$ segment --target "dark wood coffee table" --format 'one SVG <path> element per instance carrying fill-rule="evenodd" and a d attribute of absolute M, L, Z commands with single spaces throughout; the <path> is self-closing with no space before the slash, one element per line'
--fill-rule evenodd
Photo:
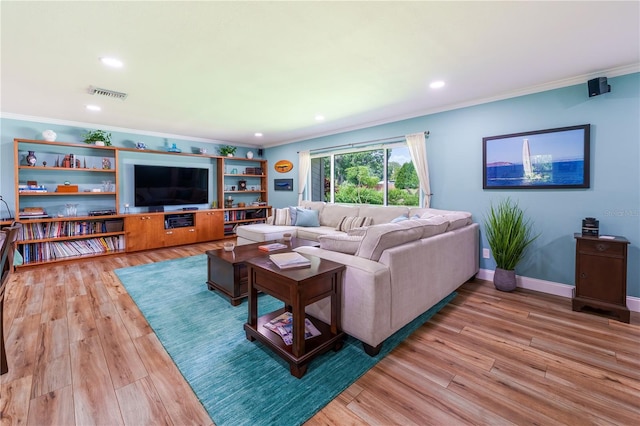
<path fill-rule="evenodd" d="M 230 299 L 230 303 L 234 306 L 240 304 L 243 298 L 247 297 L 248 291 L 246 261 L 255 257 L 263 257 L 273 253 L 280 253 L 290 251 L 295 248 L 303 246 L 319 246 L 319 242 L 298 238 L 292 238 L 291 242 L 277 241 L 270 241 L 238 246 L 231 252 L 224 251 L 224 249 L 218 249 L 206 251 L 208 259 L 208 277 L 207 284 L 209 291 L 217 290 Z M 259 250 L 258 246 L 278 242 L 286 244 L 290 247 L 278 251 L 266 252 Z"/>
<path fill-rule="evenodd" d="M 303 255 L 311 260 L 311 266 L 306 268 L 281 270 L 266 257 L 254 258 L 246 262 L 249 277 L 248 288 L 249 296 L 248 321 L 244 326 L 247 339 L 251 341 L 257 339 L 290 364 L 290 374 L 300 379 L 306 372 L 308 363 L 317 356 L 331 349 L 338 350 L 342 348 L 345 335 L 340 329 L 340 301 L 342 273 L 346 269 L 344 265 L 314 256 Z M 266 323 L 286 311 L 292 312 L 293 322 L 293 343 L 287 346 L 280 335 L 263 326 Z M 305 313 L 305 307 L 327 297 L 331 297 L 331 323 L 327 324 Z M 258 318 L 258 291 L 268 294 L 284 302 L 284 307 Z M 309 319 L 322 334 L 305 340 L 305 317 Z"/>

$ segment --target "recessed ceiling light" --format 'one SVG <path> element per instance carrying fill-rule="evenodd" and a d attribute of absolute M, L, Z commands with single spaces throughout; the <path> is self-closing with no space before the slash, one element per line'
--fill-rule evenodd
<path fill-rule="evenodd" d="M 316 115 L 315 118 L 316 121 L 324 121 L 325 119 L 326 118 L 322 115 Z"/>
<path fill-rule="evenodd" d="M 262 133 L 258 132 L 257 132 L 253 135 L 256 137 L 262 137 L 263 135 Z"/>
<path fill-rule="evenodd" d="M 96 105 L 86 105 L 86 109 L 92 111 L 101 111 L 101 107 Z"/>
<path fill-rule="evenodd" d="M 119 68 L 123 67 L 123 62 L 118 59 L 110 57 L 101 57 L 100 60 L 103 64 L 114 68 Z"/>
<path fill-rule="evenodd" d="M 435 89 L 441 88 L 445 86 L 445 82 L 440 80 L 439 81 L 435 81 L 431 83 L 430 84 L 430 88 Z"/>

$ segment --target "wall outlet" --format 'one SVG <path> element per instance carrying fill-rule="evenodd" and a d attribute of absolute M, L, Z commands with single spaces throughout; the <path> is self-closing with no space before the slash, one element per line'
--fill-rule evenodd
<path fill-rule="evenodd" d="M 490 258 L 490 249 L 488 248 L 483 248 L 482 252 L 483 258 L 488 259 Z"/>

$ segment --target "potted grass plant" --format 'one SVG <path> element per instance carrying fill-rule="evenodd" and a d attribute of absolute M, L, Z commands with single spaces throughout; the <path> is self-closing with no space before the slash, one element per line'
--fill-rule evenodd
<path fill-rule="evenodd" d="M 513 291 L 516 287 L 516 278 L 515 269 L 517 265 L 523 258 L 526 249 L 539 235 L 533 235 L 531 222 L 525 218 L 523 211 L 517 203 L 506 197 L 495 206 L 492 203 L 488 214 L 485 219 L 484 224 L 487 239 L 496 263 L 496 268 L 494 274 L 494 286 L 500 291 Z"/>

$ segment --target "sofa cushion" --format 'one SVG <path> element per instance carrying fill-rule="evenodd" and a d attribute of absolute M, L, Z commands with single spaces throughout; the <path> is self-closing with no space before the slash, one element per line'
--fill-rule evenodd
<path fill-rule="evenodd" d="M 316 210 L 300 208 L 296 208 L 296 219 L 295 226 L 308 227 L 316 227 L 320 226 L 319 217 L 319 212 Z"/>
<path fill-rule="evenodd" d="M 237 237 L 254 242 L 260 242 L 283 239 L 283 233 L 290 233 L 295 237 L 298 229 L 302 229 L 294 226 L 278 226 L 266 224 L 250 224 L 250 225 L 237 226 L 236 231 Z"/>
<path fill-rule="evenodd" d="M 283 208 L 279 209 L 275 209 L 274 212 L 274 216 L 273 225 L 280 226 L 285 226 L 292 225 L 291 220 L 289 208 Z"/>
<path fill-rule="evenodd" d="M 402 216 L 410 217 L 408 207 L 402 206 L 391 206 L 369 205 L 360 205 L 358 215 L 361 216 L 370 217 L 373 219 L 372 224 L 390 223 L 395 218 Z"/>
<path fill-rule="evenodd" d="M 468 225 L 472 223 L 472 217 L 471 213 L 467 212 L 453 212 L 442 216 L 449 221 L 449 226 L 447 227 L 447 231 L 450 231 L 461 228 Z"/>
<path fill-rule="evenodd" d="M 319 201 L 312 201 L 304 200 L 300 203 L 302 204 L 299 207 L 315 210 L 317 210 L 321 216 L 321 214 L 326 204 L 325 202 Z"/>
<path fill-rule="evenodd" d="M 318 237 L 318 241 L 320 242 L 320 248 L 333 251 L 354 255 L 357 251 L 363 238 L 362 236 L 350 236 L 342 234 L 333 234 L 331 235 L 323 235 Z"/>
<path fill-rule="evenodd" d="M 390 223 L 371 226 L 367 228 L 362 241 L 356 255 L 368 259 L 378 261 L 383 251 L 388 248 L 397 246 L 408 242 L 417 240 L 421 238 L 423 231 L 422 227 L 417 224 L 414 226 L 400 226 L 404 223 L 412 222 L 411 220 L 399 223 Z"/>
<path fill-rule="evenodd" d="M 336 227 L 342 218 L 346 216 L 359 216 L 359 210 L 357 206 L 351 206 L 336 204 L 328 204 L 324 206 L 324 207 L 320 216 L 320 224 L 324 226 Z"/>
<path fill-rule="evenodd" d="M 320 236 L 325 235 L 334 235 L 336 234 L 345 235 L 343 232 L 337 231 L 332 227 L 322 226 L 317 227 L 296 227 L 297 233 L 297 237 L 300 238 L 309 240 L 318 241 Z"/>
<path fill-rule="evenodd" d="M 372 224 L 372 218 L 368 217 L 346 216 L 341 219 L 339 223 L 336 227 L 336 230 L 346 232 L 354 228 L 364 227 L 368 226 Z"/>
<path fill-rule="evenodd" d="M 441 216 L 433 216 L 426 219 L 415 219 L 414 222 L 423 225 L 423 233 L 421 238 L 426 238 L 443 233 L 446 231 L 449 225 L 449 221 Z"/>
<path fill-rule="evenodd" d="M 359 227 L 357 228 L 353 228 L 347 231 L 347 235 L 352 236 L 364 236 L 368 227 Z"/>

